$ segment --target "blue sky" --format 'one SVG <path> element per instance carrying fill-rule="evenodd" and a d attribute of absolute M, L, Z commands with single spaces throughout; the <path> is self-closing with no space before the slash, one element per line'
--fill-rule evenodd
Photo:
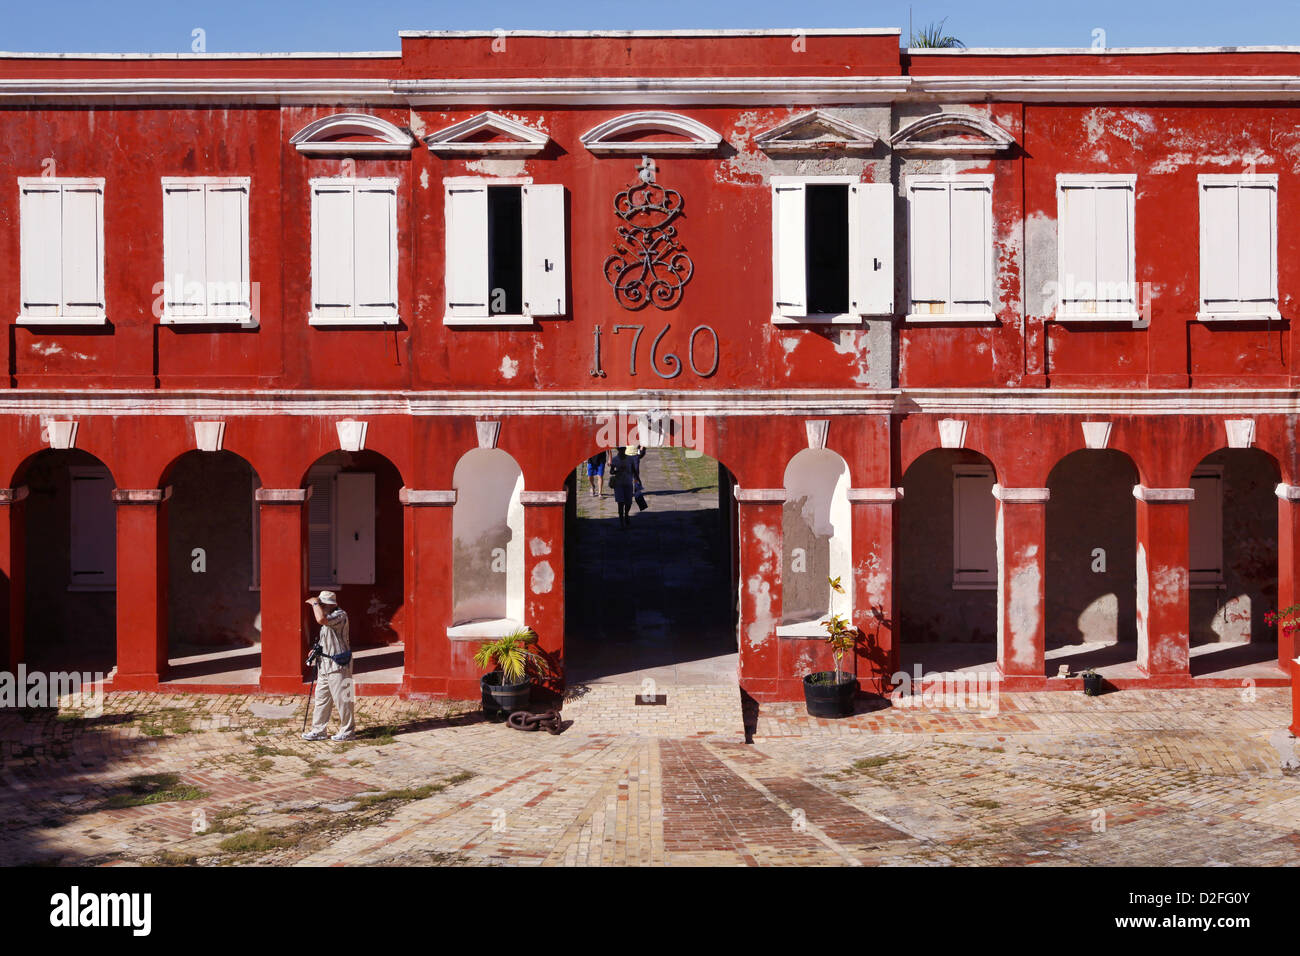
<path fill-rule="evenodd" d="M 318 0 L 309 3 L 292 0 L 192 0 L 164 5 L 137 0 L 41 0 L 32 3 L 9 0 L 0 19 L 0 50 L 54 52 L 190 52 L 193 29 L 205 30 L 207 52 L 396 50 L 400 29 L 575 29 L 861 27 L 898 27 L 906 31 L 910 5 L 915 26 L 947 17 L 947 30 L 973 46 L 1090 46 L 1094 29 L 1104 29 L 1108 46 L 1300 44 L 1300 2 L 1199 0 L 1092 0 L 1086 3 L 1061 3 L 1054 0 L 984 0 L 891 2 L 878 0 L 824 0 L 812 6 L 761 0 L 654 0 L 613 4 L 605 0 L 482 0 L 470 3 L 441 0 Z"/>

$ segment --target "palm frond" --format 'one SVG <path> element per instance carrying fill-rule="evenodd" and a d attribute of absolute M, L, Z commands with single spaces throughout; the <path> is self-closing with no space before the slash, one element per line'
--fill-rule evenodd
<path fill-rule="evenodd" d="M 965 44 L 957 37 L 944 33 L 944 26 L 947 18 L 935 23 L 931 23 L 912 33 L 909 42 L 909 47 L 922 49 L 957 48 L 964 48 Z"/>

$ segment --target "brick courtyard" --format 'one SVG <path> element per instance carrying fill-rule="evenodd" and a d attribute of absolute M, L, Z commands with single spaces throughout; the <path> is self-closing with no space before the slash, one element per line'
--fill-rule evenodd
<path fill-rule="evenodd" d="M 1090 699 L 1073 693 L 1003 695 L 996 717 L 972 711 L 877 709 L 837 722 L 808 719 L 801 705 L 743 705 L 734 687 L 669 687 L 667 708 L 637 706 L 630 685 L 579 686 L 565 705 L 563 734 L 522 734 L 482 719 L 473 704 L 366 698 L 359 703 L 361 738 L 345 744 L 300 741 L 302 698 L 115 694 L 97 719 L 69 710 L 0 714 L 0 864 L 213 864 L 840 865 L 1293 865 L 1300 861 L 1300 783 L 1284 690 L 1127 691 Z"/>

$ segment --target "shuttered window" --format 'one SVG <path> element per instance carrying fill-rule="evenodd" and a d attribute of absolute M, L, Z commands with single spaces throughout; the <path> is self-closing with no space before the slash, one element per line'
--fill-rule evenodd
<path fill-rule="evenodd" d="M 1190 582 L 1192 586 L 1215 586 L 1223 582 L 1222 513 L 1223 509 L 1222 498 L 1223 471 L 1221 466 L 1203 466 L 1194 472 L 1191 483 L 1195 496 L 1189 508 L 1189 562 Z"/>
<path fill-rule="evenodd" d="M 105 320 L 103 234 L 104 179 L 19 178 L 20 203 L 20 323 L 102 324 Z"/>
<path fill-rule="evenodd" d="M 309 471 L 308 482 L 312 492 L 308 500 L 308 543 L 309 587 L 314 590 L 336 586 L 335 541 L 335 481 L 338 471 L 337 466 L 316 466 Z"/>
<path fill-rule="evenodd" d="M 390 325 L 399 323 L 397 269 L 396 179 L 331 179 L 312 179 L 312 310 L 310 322 L 315 325 Z"/>
<path fill-rule="evenodd" d="M 772 177 L 773 321 L 780 323 L 831 321 L 857 322 L 862 315 L 891 315 L 894 309 L 894 233 L 893 224 L 894 190 L 892 184 L 858 183 L 846 177 Z"/>
<path fill-rule="evenodd" d="M 108 590 L 115 588 L 116 546 L 116 505 L 112 500 L 113 480 L 107 468 L 100 466 L 70 466 L 69 473 L 71 486 L 70 543 L 70 568 L 69 589 L 74 590 Z"/>
<path fill-rule="evenodd" d="M 907 180 L 909 224 L 909 321 L 987 321 L 993 319 L 993 256 L 991 199 L 992 177 L 983 175 L 915 176 Z"/>
<path fill-rule="evenodd" d="M 1204 321 L 1279 318 L 1277 282 L 1277 175 L 1240 176 L 1202 175 L 1198 177 L 1200 201 L 1200 302 L 1198 317 Z"/>
<path fill-rule="evenodd" d="M 531 324 L 534 318 L 567 315 L 567 232 L 564 186 L 457 178 L 445 180 L 446 257 L 445 262 L 446 325 Z"/>
<path fill-rule="evenodd" d="M 1093 176 L 1057 175 L 1058 218 L 1058 286 L 1059 304 L 1056 318 L 1060 321 L 1115 320 L 1134 321 L 1138 319 L 1135 274 L 1134 228 L 1136 176 L 1130 175 L 1097 175 Z"/>
<path fill-rule="evenodd" d="M 997 574 L 996 525 L 996 500 L 993 495 L 994 475 L 987 465 L 954 466 L 953 479 L 953 586 L 959 588 L 996 588 Z"/>
<path fill-rule="evenodd" d="M 248 221 L 249 179 L 164 178 L 162 182 L 163 198 L 164 272 L 162 321 L 166 323 L 229 323 L 248 324 L 252 318 L 249 270 Z"/>

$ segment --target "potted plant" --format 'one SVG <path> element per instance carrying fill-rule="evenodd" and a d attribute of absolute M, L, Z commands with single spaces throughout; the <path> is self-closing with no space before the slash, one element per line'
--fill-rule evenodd
<path fill-rule="evenodd" d="M 834 661 L 834 670 L 807 674 L 803 681 L 806 707 L 810 716 L 821 717 L 836 717 L 853 715 L 858 680 L 840 667 L 843 657 L 857 648 L 862 638 L 860 631 L 839 614 L 832 613 L 821 623 L 827 633 L 826 642 L 830 647 Z M 828 580 L 832 591 L 839 594 L 845 594 L 838 577 Z"/>
<path fill-rule="evenodd" d="M 538 637 L 528 626 L 521 626 L 494 640 L 482 644 L 474 656 L 475 663 L 482 669 L 492 669 L 481 677 L 482 703 L 485 714 L 507 714 L 528 708 L 531 697 L 531 676 L 544 677 L 550 673 L 548 658 L 537 648 Z"/>
<path fill-rule="evenodd" d="M 1101 694 L 1102 682 L 1102 676 L 1093 668 L 1087 668 L 1081 675 L 1083 682 L 1083 691 L 1086 696 L 1098 696 Z"/>

